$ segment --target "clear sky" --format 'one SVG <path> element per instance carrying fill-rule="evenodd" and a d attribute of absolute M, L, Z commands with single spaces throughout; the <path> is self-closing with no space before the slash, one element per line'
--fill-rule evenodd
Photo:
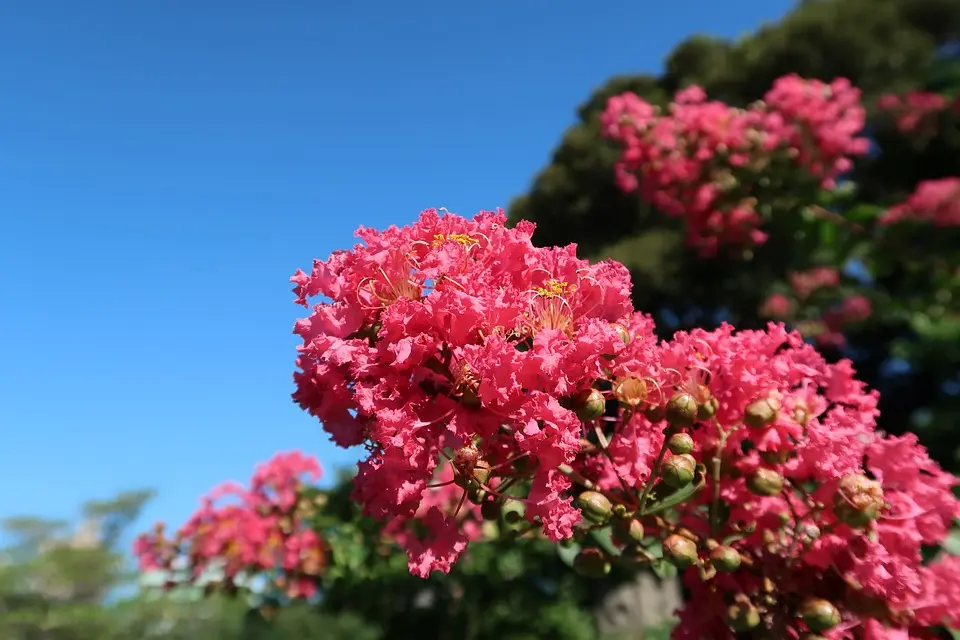
<path fill-rule="evenodd" d="M 0 516 L 28 513 L 70 518 L 83 500 L 145 485 L 160 491 L 144 518 L 183 521 L 204 491 L 223 480 L 248 478 L 254 464 L 279 450 L 298 448 L 317 454 L 328 468 L 354 463 L 356 454 L 333 449 L 317 424 L 291 403 L 295 307 L 288 280 L 293 271 L 352 243 L 354 227 L 409 223 L 423 207 L 442 206 L 464 214 L 504 205 L 525 190 L 590 92 L 613 74 L 658 70 L 675 43 L 696 32 L 735 37 L 785 13 L 787 0 L 671 0 L 666 2 L 543 0 L 325 2 L 312 0 L 6 0 L 0 10 Z"/>

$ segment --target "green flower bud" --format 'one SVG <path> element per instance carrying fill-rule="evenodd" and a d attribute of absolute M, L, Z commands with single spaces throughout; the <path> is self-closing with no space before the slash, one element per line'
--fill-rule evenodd
<path fill-rule="evenodd" d="M 686 433 L 674 433 L 668 440 L 667 446 L 671 453 L 678 455 L 691 453 L 693 450 L 695 445 L 692 437 Z"/>
<path fill-rule="evenodd" d="M 744 412 L 744 423 L 753 428 L 763 428 L 775 422 L 779 414 L 780 402 L 773 398 L 760 398 L 748 404 Z"/>
<path fill-rule="evenodd" d="M 602 494 L 594 491 L 585 491 L 578 496 L 576 502 L 586 520 L 597 524 L 601 524 L 607 521 L 612 513 L 612 504 L 608 498 Z"/>
<path fill-rule="evenodd" d="M 834 512 L 838 518 L 853 528 L 862 528 L 879 518 L 885 506 L 882 487 L 879 482 L 870 479 L 860 474 L 848 474 L 841 479 L 834 497 Z"/>
<path fill-rule="evenodd" d="M 573 563 L 573 567 L 576 572 L 581 575 L 588 578 L 595 579 L 600 578 L 609 573 L 611 569 L 610 563 L 606 556 L 601 550 L 594 548 L 585 548 L 580 551 L 575 558 Z"/>
<path fill-rule="evenodd" d="M 711 398 L 700 405 L 699 404 L 697 416 L 699 420 L 708 420 L 714 416 L 719 406 L 718 402 L 715 398 Z"/>
<path fill-rule="evenodd" d="M 515 525 L 520 523 L 523 519 L 525 511 L 525 506 L 522 502 L 515 500 L 509 500 L 504 504 L 502 508 L 504 520 L 508 525 Z"/>
<path fill-rule="evenodd" d="M 773 470 L 765 468 L 758 468 L 746 479 L 747 488 L 756 495 L 763 496 L 773 496 L 777 495 L 782 491 L 783 485 L 783 478 L 780 474 Z"/>
<path fill-rule="evenodd" d="M 736 570 L 740 566 L 742 559 L 738 551 L 728 546 L 718 546 L 711 552 L 710 556 L 711 562 L 715 569 L 720 572 L 731 572 Z"/>
<path fill-rule="evenodd" d="M 841 620 L 841 616 L 838 610 L 833 604 L 826 600 L 818 598 L 807 598 L 800 606 L 798 612 L 804 623 L 813 631 L 817 633 L 827 631 L 838 625 Z"/>
<path fill-rule="evenodd" d="M 606 406 L 606 401 L 603 395 L 599 390 L 591 388 L 582 391 L 575 395 L 573 399 L 573 406 L 576 413 L 582 422 L 587 422 L 596 419 L 604 414 Z"/>
<path fill-rule="evenodd" d="M 690 454 L 681 454 L 672 456 L 664 462 L 661 468 L 661 475 L 665 484 L 673 488 L 681 488 L 693 481 L 696 467 L 696 461 Z"/>
<path fill-rule="evenodd" d="M 674 534 L 667 537 L 663 543 L 663 556 L 679 569 L 685 569 L 696 563 L 698 559 L 698 553 L 696 544 L 688 538 L 677 534 Z"/>
<path fill-rule="evenodd" d="M 696 421 L 698 410 L 698 404 L 692 395 L 686 392 L 682 392 L 674 395 L 667 403 L 665 415 L 666 419 L 671 426 L 678 427 L 688 427 L 693 425 Z"/>
<path fill-rule="evenodd" d="M 625 544 L 635 543 L 639 544 L 644 538 L 644 528 L 641 522 L 636 519 L 618 519 L 613 521 L 613 528 L 614 536 L 621 542 Z"/>
<path fill-rule="evenodd" d="M 644 415 L 650 422 L 655 423 L 662 421 L 665 417 L 665 410 L 663 406 L 657 404 L 648 406 L 644 411 Z"/>
<path fill-rule="evenodd" d="M 759 612 L 753 604 L 746 602 L 739 602 L 730 606 L 727 611 L 726 618 L 728 623 L 733 630 L 738 633 L 747 632 L 759 626 L 761 621 Z"/>

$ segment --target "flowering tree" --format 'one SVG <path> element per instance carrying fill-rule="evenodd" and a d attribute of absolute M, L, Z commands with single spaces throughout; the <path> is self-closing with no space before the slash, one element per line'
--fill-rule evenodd
<path fill-rule="evenodd" d="M 137 539 L 136 550 L 142 569 L 173 598 L 198 591 L 239 599 L 252 609 L 244 625 L 245 633 L 262 628 L 267 637 L 312 637 L 318 628 L 331 637 L 404 638 L 493 640 L 505 637 L 539 637 L 544 633 L 561 640 L 590 640 L 597 637 L 592 611 L 598 584 L 579 581 L 548 542 L 524 531 L 514 506 L 505 508 L 497 519 L 484 519 L 478 509 L 463 509 L 457 518 L 475 541 L 469 554 L 450 575 L 436 574 L 426 580 L 410 574 L 403 553 L 396 554 L 398 542 L 411 535 L 402 527 L 391 527 L 361 515 L 359 506 L 349 497 L 353 490 L 351 478 L 341 479 L 331 488 L 322 488 L 315 483 L 319 462 L 296 452 L 280 453 L 259 467 L 245 487 L 231 482 L 216 489 L 203 499 L 197 513 L 174 532 L 160 525 Z M 434 507 L 454 515 L 463 492 L 451 484 L 425 491 L 422 512 Z M 630 571 L 608 575 L 604 583 L 615 584 L 631 576 Z"/>
<path fill-rule="evenodd" d="M 591 264 L 576 257 L 574 248 L 535 248 L 529 223 L 507 229 L 503 214 L 483 213 L 470 220 L 428 209 L 412 227 L 358 231 L 363 243 L 293 276 L 299 301 L 325 296 L 295 328 L 302 338 L 294 398 L 343 446 L 365 445 L 369 452 L 355 481 L 354 499 L 398 537 L 415 576 L 449 571 L 478 532 L 462 518 L 473 511 L 495 519 L 512 504 L 531 531 L 574 550 L 573 565 L 582 575 L 603 575 L 615 559 L 641 566 L 664 559 L 682 570 L 696 607 L 683 617 L 675 637 L 718 637 L 759 629 L 778 638 L 825 632 L 837 637 L 914 633 L 949 621 L 960 612 L 960 591 L 949 586 L 960 565 L 952 559 L 924 566 L 921 547 L 942 542 L 960 507 L 951 490 L 956 481 L 931 461 L 914 436 L 891 437 L 875 431 L 877 394 L 858 382 L 848 360 L 829 365 L 800 335 L 773 323 L 763 330 L 736 331 L 731 327 L 677 333 L 670 341 L 657 340 L 650 317 L 631 309 L 629 273 L 613 261 Z M 456 487 L 461 497 L 452 513 L 426 497 L 432 485 Z"/>
<path fill-rule="evenodd" d="M 428 209 L 409 227 L 357 231 L 361 243 L 293 275 L 294 292 L 308 313 L 294 328 L 303 342 L 298 351 L 294 400 L 321 423 L 336 445 L 366 448 L 350 493 L 366 518 L 365 534 L 381 548 L 402 547 L 410 574 L 419 578 L 448 573 L 486 544 L 505 551 L 527 539 L 554 545 L 579 576 L 601 579 L 617 567 L 679 570 L 689 593 L 674 638 L 928 638 L 960 623 L 960 559 L 946 554 L 929 561 L 960 514 L 955 477 L 942 469 L 907 427 L 878 429 L 880 393 L 857 378 L 854 363 L 921 368 L 940 386 L 957 375 L 960 281 L 956 229 L 960 220 L 960 175 L 924 176 L 909 185 L 876 185 L 884 165 L 873 162 L 871 149 L 891 138 L 935 150 L 958 122 L 956 93 L 915 90 L 878 99 L 872 131 L 860 90 L 847 80 L 819 81 L 790 74 L 777 79 L 761 101 L 733 108 L 691 85 L 663 108 L 627 91 L 610 97 L 599 123 L 616 151 L 615 177 L 622 192 L 683 225 L 687 246 L 707 270 L 721 261 L 741 278 L 787 251 L 790 268 L 770 279 L 754 322 L 739 330 L 713 316 L 702 329 L 665 330 L 633 303 L 645 283 L 633 283 L 627 266 L 611 260 L 589 261 L 577 256 L 577 246 L 537 247 L 532 222 L 509 225 L 503 212 L 482 212 L 471 219 Z M 277 459 L 256 476 L 238 511 L 204 509 L 170 545 L 159 536 L 140 542 L 147 563 L 169 567 L 184 547 L 194 577 L 215 558 L 231 583 L 245 572 L 260 576 L 291 597 L 308 598 L 350 577 L 350 561 L 331 563 L 309 491 L 296 478 L 319 469 L 301 457 Z M 889 337 L 883 363 L 870 363 L 859 347 L 877 335 Z M 341 571 L 326 581 L 324 567 Z"/>

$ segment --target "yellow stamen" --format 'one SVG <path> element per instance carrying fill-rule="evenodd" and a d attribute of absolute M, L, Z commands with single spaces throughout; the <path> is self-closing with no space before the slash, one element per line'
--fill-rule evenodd
<path fill-rule="evenodd" d="M 573 290 L 567 282 L 554 280 L 546 280 L 545 286 L 541 287 L 534 287 L 534 291 L 541 296 L 550 298 L 554 297 L 558 297 L 564 294 L 568 289 Z"/>

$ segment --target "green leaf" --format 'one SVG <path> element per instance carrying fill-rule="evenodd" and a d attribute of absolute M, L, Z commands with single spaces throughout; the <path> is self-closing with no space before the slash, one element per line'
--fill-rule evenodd
<path fill-rule="evenodd" d="M 836 224 L 834 222 L 827 220 L 822 220 L 819 225 L 819 243 L 822 248 L 830 248 L 834 247 L 837 241 L 838 232 Z"/>
<path fill-rule="evenodd" d="M 657 502 L 649 505 L 644 509 L 642 515 L 646 516 L 672 508 L 681 504 L 697 493 L 704 487 L 706 480 L 706 468 L 702 465 L 698 465 L 695 472 L 694 481 L 682 488 L 666 496 Z"/>
<path fill-rule="evenodd" d="M 854 206 L 844 212 L 843 216 L 847 221 L 861 223 L 870 221 L 875 219 L 884 213 L 885 208 L 875 204 L 863 203 Z"/>
<path fill-rule="evenodd" d="M 590 531 L 589 537 L 601 549 L 611 555 L 616 556 L 620 554 L 620 552 L 613 543 L 612 536 L 612 528 L 608 526 L 601 529 L 595 529 Z"/>

